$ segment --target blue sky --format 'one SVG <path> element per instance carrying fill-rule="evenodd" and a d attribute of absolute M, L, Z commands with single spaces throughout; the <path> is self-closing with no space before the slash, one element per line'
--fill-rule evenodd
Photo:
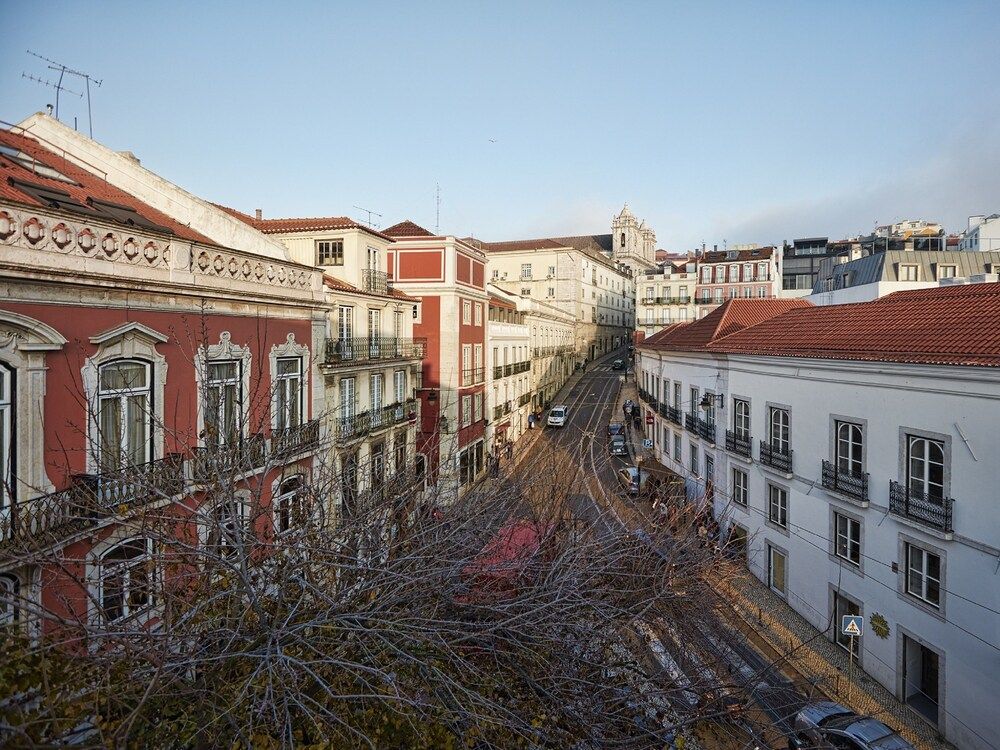
<path fill-rule="evenodd" d="M 7 29 L 33 29 L 0 48 L 0 118 L 14 123 L 53 100 L 53 92 L 20 77 L 22 72 L 52 75 L 27 47 L 105 80 L 93 93 L 95 137 L 113 148 L 133 150 L 144 164 L 199 195 L 247 211 L 260 207 L 266 216 L 347 215 L 363 218 L 355 204 L 380 211 L 383 226 L 408 217 L 433 229 L 436 184 L 441 183 L 441 230 L 490 240 L 604 231 L 624 200 L 657 231 L 659 246 L 678 251 L 702 243 L 771 242 L 811 235 L 846 236 L 904 217 L 932 218 L 960 230 L 968 214 L 1000 211 L 1000 10 L 997 2 L 457 3 L 45 2 L 0 1 Z M 87 115 L 80 100 L 64 96 L 63 120 Z"/>

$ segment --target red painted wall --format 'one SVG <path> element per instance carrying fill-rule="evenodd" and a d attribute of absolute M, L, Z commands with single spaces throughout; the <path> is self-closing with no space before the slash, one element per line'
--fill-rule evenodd
<path fill-rule="evenodd" d="M 429 250 L 425 251 L 407 251 L 398 253 L 398 259 L 399 281 L 405 281 L 429 280 L 436 281 L 443 280 L 444 274 L 443 251 L 439 250 Z"/>

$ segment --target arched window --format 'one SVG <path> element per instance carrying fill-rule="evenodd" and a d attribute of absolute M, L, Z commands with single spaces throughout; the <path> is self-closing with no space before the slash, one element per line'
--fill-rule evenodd
<path fill-rule="evenodd" d="M 105 622 L 112 623 L 129 618 L 154 606 L 157 598 L 157 576 L 154 561 L 154 541 L 148 538 L 136 538 L 119 542 L 100 556 L 100 584 L 99 599 L 102 616 Z"/>
<path fill-rule="evenodd" d="M 770 444 L 771 448 L 784 454 L 788 454 L 789 448 L 790 433 L 789 426 L 789 414 L 786 409 L 773 407 L 770 410 Z"/>
<path fill-rule="evenodd" d="M 14 623 L 18 621 L 20 609 L 19 603 L 20 591 L 20 581 L 14 574 L 0 574 L 0 625 L 5 625 Z"/>
<path fill-rule="evenodd" d="M 150 364 L 137 360 L 115 360 L 99 366 L 98 389 L 98 465 L 101 472 L 118 472 L 125 467 L 140 465 L 151 461 L 151 404 L 152 398 Z"/>
<path fill-rule="evenodd" d="M 14 391 L 14 377 L 15 371 L 5 363 L 0 362 L 0 510 L 8 508 L 15 497 L 15 468 L 14 461 L 16 453 L 14 449 L 16 442 L 15 430 L 16 424 L 14 413 L 15 396 Z"/>
<path fill-rule="evenodd" d="M 239 497 L 228 497 L 219 501 L 212 507 L 209 521 L 208 546 L 210 550 L 222 558 L 231 559 L 239 555 L 245 547 L 247 534 L 246 521 L 247 516 L 246 505 L 243 499 Z"/>
<path fill-rule="evenodd" d="M 909 489 L 911 493 L 926 496 L 931 499 L 940 500 L 944 495 L 944 445 L 941 441 L 915 436 L 909 436 L 908 445 L 908 464 L 907 469 Z"/>

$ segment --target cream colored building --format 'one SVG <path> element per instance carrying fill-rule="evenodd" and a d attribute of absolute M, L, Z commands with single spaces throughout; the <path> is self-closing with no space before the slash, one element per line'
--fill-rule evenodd
<path fill-rule="evenodd" d="M 663 327 L 675 323 L 695 320 L 697 316 L 694 300 L 694 294 L 697 281 L 697 261 L 693 258 L 669 259 L 657 268 L 647 271 L 636 277 L 637 297 L 636 330 L 648 337 Z"/>
<path fill-rule="evenodd" d="M 413 335 L 413 325 L 419 311 L 419 300 L 393 288 L 387 272 L 389 237 L 345 217 L 319 218 L 268 219 L 227 209 L 229 213 L 283 244 L 293 261 L 323 269 L 326 301 L 331 311 L 327 322 L 324 351 L 317 365 L 325 380 L 327 411 L 324 415 L 334 452 L 332 463 L 339 481 L 336 496 L 347 510 L 356 502 L 377 502 L 394 480 L 403 487 L 420 467 L 414 465 L 419 408 L 416 396 L 424 347 Z"/>
<path fill-rule="evenodd" d="M 656 236 L 652 228 L 646 226 L 644 221 L 638 219 L 631 213 L 626 202 L 621 212 L 612 221 L 612 234 L 613 258 L 631 268 L 634 275 L 656 268 Z"/>

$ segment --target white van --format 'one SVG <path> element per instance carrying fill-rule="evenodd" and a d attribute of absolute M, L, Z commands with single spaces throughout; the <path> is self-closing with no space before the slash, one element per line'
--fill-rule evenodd
<path fill-rule="evenodd" d="M 550 409 L 547 420 L 547 425 L 550 427 L 563 427 L 567 423 L 568 417 L 568 408 L 564 406 L 555 406 Z"/>

